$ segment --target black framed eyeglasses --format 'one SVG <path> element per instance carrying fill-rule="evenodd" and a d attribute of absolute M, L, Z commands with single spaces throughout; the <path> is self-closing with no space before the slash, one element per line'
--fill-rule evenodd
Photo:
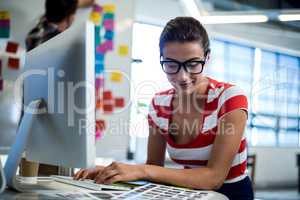
<path fill-rule="evenodd" d="M 174 59 L 162 60 L 160 62 L 161 65 L 163 70 L 166 74 L 175 74 L 179 72 L 182 66 L 187 73 L 194 74 L 198 74 L 202 73 L 204 65 L 205 65 L 205 60 L 200 60 L 193 58 L 182 62 L 178 61 Z"/>

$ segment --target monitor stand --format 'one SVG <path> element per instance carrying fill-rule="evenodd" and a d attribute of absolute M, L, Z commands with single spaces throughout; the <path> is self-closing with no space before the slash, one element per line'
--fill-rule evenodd
<path fill-rule="evenodd" d="M 16 180 L 16 173 L 23 153 L 26 147 L 28 139 L 30 135 L 31 129 L 31 127 L 34 121 L 38 116 L 38 114 L 46 114 L 47 112 L 47 107 L 45 101 L 41 99 L 40 99 L 32 101 L 24 110 L 24 115 L 21 121 L 19 128 L 18 128 L 15 141 L 10 150 L 6 163 L 5 162 L 4 173 L 6 178 L 6 182 L 8 187 L 13 189 L 18 190 L 18 184 Z"/>

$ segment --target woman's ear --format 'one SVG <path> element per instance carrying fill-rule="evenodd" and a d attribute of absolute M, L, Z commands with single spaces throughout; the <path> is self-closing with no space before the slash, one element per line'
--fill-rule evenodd
<path fill-rule="evenodd" d="M 210 61 L 210 55 L 211 57 L 210 49 L 207 53 L 205 60 L 206 63 Z"/>

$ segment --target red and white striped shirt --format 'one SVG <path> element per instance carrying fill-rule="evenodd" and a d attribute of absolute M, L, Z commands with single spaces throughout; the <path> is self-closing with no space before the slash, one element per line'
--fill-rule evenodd
<path fill-rule="evenodd" d="M 168 132 L 168 128 L 172 117 L 172 102 L 175 92 L 174 88 L 169 90 L 157 93 L 154 97 L 150 106 L 148 117 L 149 125 L 160 129 L 166 138 L 167 144 L 167 150 L 171 159 L 175 162 L 184 166 L 184 168 L 193 168 L 206 166 L 209 159 L 216 134 L 218 129 L 217 124 L 218 120 L 225 115 L 225 114 L 237 109 L 241 109 L 247 111 L 248 105 L 247 98 L 243 92 L 239 87 L 227 83 L 219 82 L 208 77 L 209 83 L 206 92 L 206 101 L 204 106 L 203 123 L 202 128 L 196 138 L 187 144 L 176 144 Z M 246 138 L 243 136 L 239 148 L 238 153 L 236 154 L 227 177 L 224 183 L 233 183 L 241 180 L 247 176 L 247 151 L 246 147 L 247 145 Z"/>

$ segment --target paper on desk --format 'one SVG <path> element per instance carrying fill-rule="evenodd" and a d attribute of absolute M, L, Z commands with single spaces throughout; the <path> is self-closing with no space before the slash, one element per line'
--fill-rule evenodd
<path fill-rule="evenodd" d="M 102 198 L 97 198 L 97 197 L 93 195 L 88 193 L 89 192 L 79 191 L 56 191 L 52 193 L 50 192 L 46 192 L 44 195 L 51 197 L 58 197 L 64 199 L 81 200 L 98 200 Z"/>

